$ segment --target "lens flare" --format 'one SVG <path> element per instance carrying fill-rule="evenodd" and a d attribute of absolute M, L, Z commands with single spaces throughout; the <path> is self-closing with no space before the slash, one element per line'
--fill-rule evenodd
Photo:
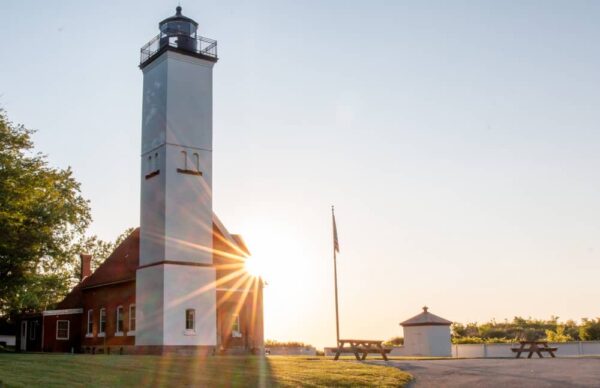
<path fill-rule="evenodd" d="M 248 273 L 249 274 L 255 277 L 259 277 L 264 275 L 262 267 L 260 261 L 253 257 L 249 257 L 245 260 L 244 265 L 244 267 Z"/>

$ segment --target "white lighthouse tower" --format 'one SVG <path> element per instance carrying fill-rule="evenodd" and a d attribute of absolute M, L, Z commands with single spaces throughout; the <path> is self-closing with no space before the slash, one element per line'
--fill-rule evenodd
<path fill-rule="evenodd" d="M 194 350 L 211 351 L 217 343 L 216 290 L 216 271 L 213 264 L 212 242 L 213 237 L 212 216 L 212 69 L 217 60 L 217 42 L 197 35 L 197 22 L 182 15 L 180 6 L 175 14 L 159 23 L 160 33 L 142 48 L 140 67 L 143 72 L 143 108 L 142 115 L 140 257 L 136 278 L 136 346 L 145 348 L 147 352 L 163 353 L 169 351 Z"/>

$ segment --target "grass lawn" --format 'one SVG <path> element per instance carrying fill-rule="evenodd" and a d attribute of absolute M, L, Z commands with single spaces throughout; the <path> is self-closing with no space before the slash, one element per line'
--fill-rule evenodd
<path fill-rule="evenodd" d="M 15 387 L 53 387 L 76 386 L 95 387 L 134 386 L 138 387 L 155 386 L 192 386 L 261 387 L 278 386 L 287 387 L 308 386 L 312 387 L 351 386 L 401 387 L 411 380 L 410 375 L 395 368 L 365 364 L 346 360 L 334 361 L 330 358 L 316 357 L 294 357 L 272 356 L 267 357 L 247 356 L 224 356 L 201 358 L 186 356 L 162 356 L 38 354 L 20 354 L 0 353 L 0 386 Z"/>

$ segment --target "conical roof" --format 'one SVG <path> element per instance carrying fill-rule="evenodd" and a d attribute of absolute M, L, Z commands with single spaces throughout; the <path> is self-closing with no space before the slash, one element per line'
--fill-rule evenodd
<path fill-rule="evenodd" d="M 163 20 L 159 23 L 159 27 L 160 27 L 166 23 L 173 22 L 185 22 L 193 24 L 196 28 L 198 25 L 198 23 L 192 19 L 183 15 L 182 12 L 182 7 L 177 5 L 176 10 L 176 14 Z"/>
<path fill-rule="evenodd" d="M 423 307 L 423 312 L 399 324 L 404 327 L 409 326 L 448 326 L 452 324 L 452 322 L 438 316 L 429 312 L 427 306 Z"/>

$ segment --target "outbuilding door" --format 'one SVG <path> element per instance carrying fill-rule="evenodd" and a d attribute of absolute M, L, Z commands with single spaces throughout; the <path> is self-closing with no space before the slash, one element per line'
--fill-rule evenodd
<path fill-rule="evenodd" d="M 22 351 L 26 351 L 27 337 L 27 322 L 28 321 L 25 320 L 21 321 L 20 343 L 20 350 Z"/>

